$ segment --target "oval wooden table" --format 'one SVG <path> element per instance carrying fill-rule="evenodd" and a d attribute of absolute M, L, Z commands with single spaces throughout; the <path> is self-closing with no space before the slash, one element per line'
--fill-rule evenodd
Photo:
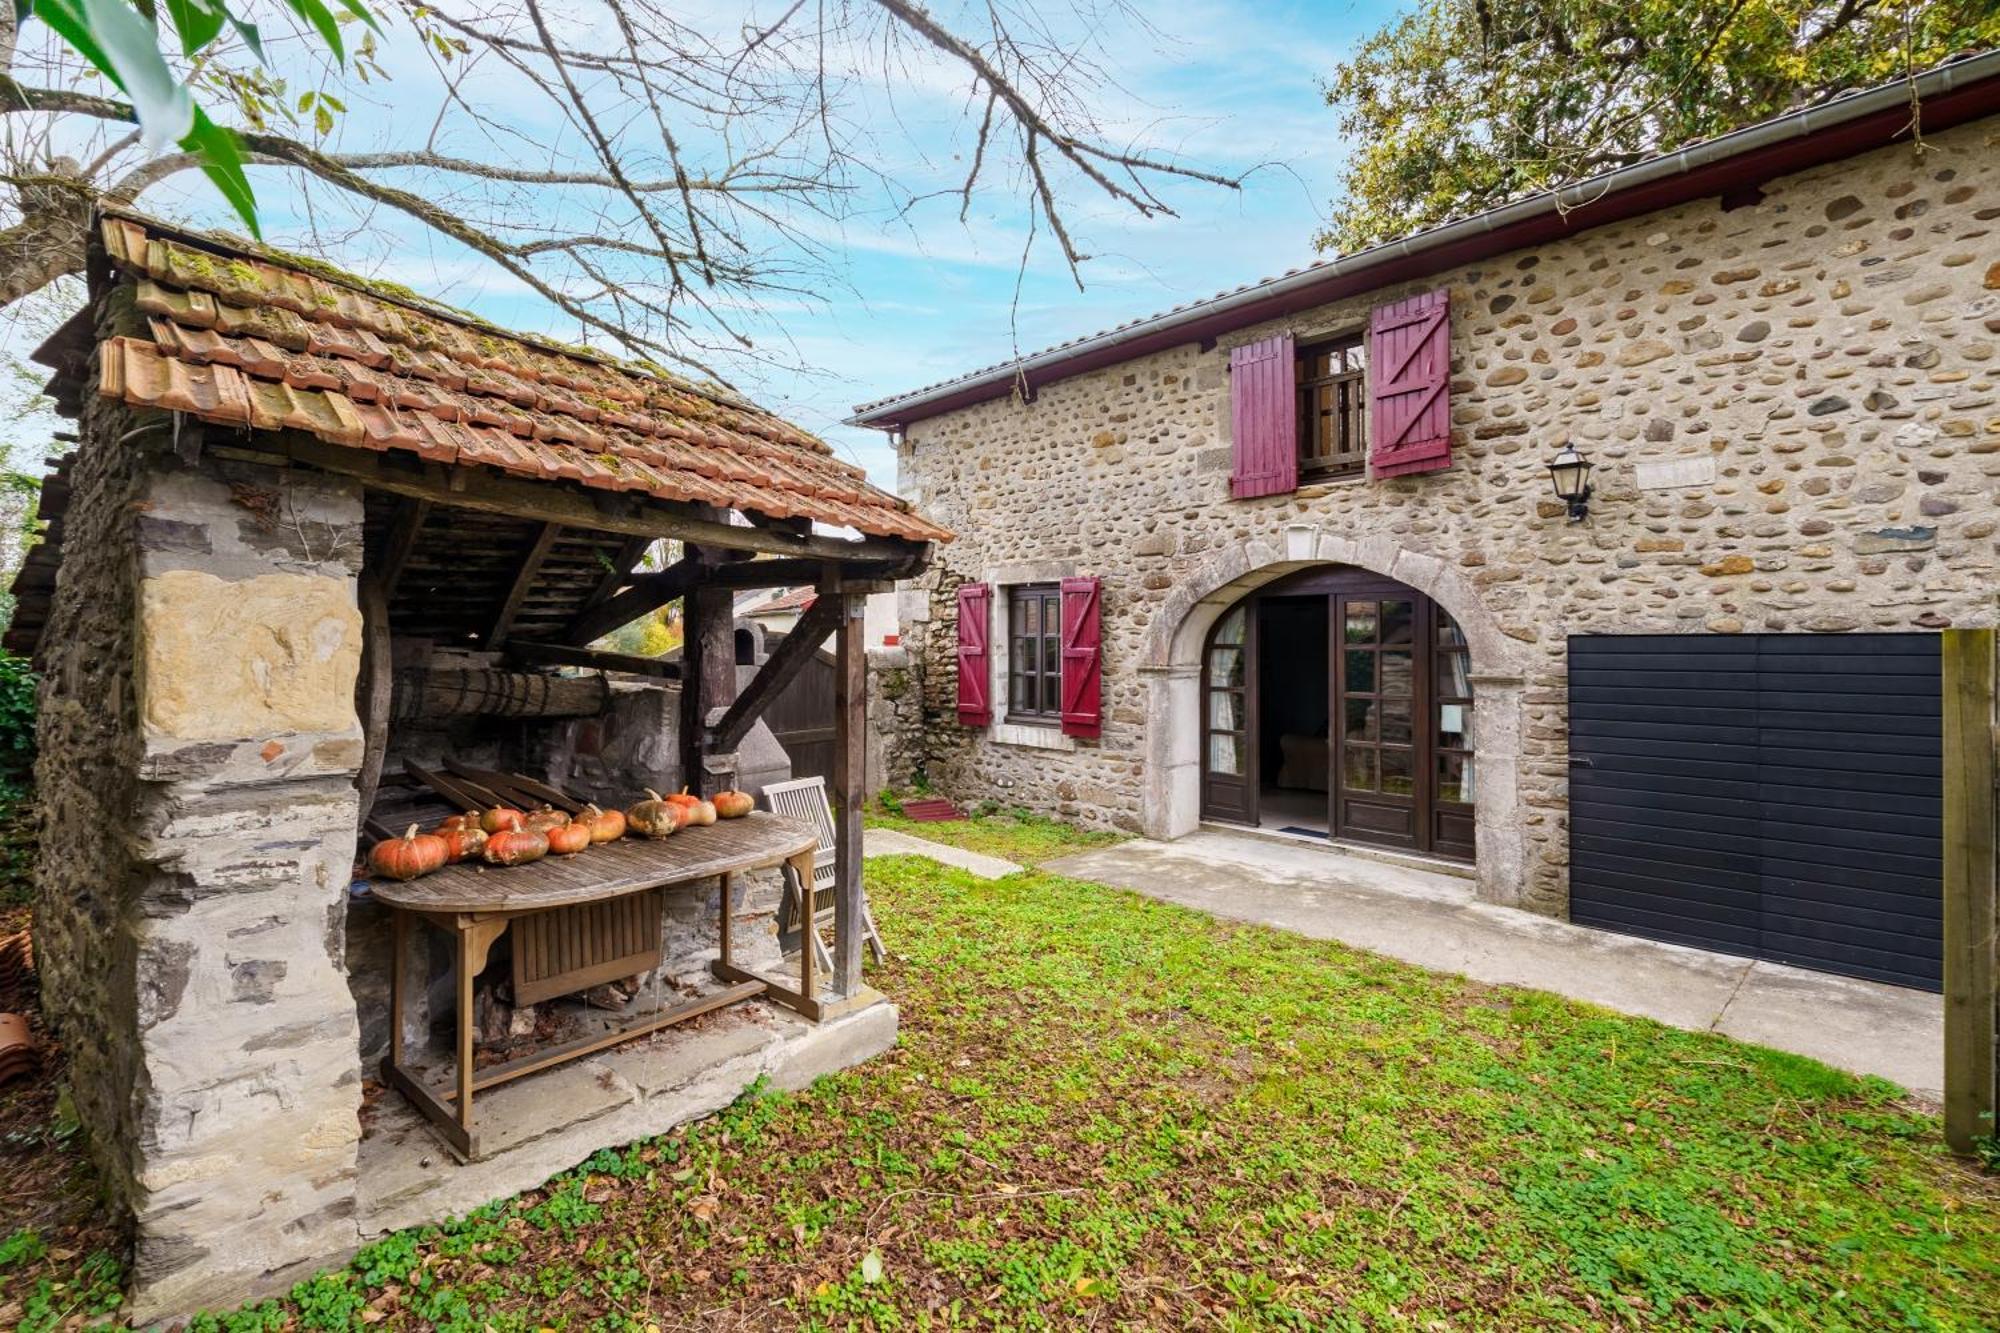
<path fill-rule="evenodd" d="M 631 838 L 599 845 L 573 857 L 549 857 L 521 867 L 493 867 L 475 861 L 453 865 L 414 881 L 371 880 L 372 896 L 392 912 L 391 1047 L 382 1064 L 383 1077 L 429 1118 L 459 1157 L 470 1161 L 479 1154 L 472 1106 L 475 1093 L 761 994 L 817 1021 L 823 1016 L 810 947 L 801 947 L 797 992 L 736 966 L 732 957 L 731 888 L 736 874 L 779 866 L 795 893 L 809 892 L 817 837 L 808 825 L 758 810 L 740 818 L 684 830 L 666 839 Z M 631 929 L 644 929 L 639 916 L 658 909 L 656 890 L 717 877 L 721 904 L 718 956 L 709 966 L 728 988 L 667 1009 L 652 1011 L 611 1029 L 529 1053 L 475 1074 L 473 1066 L 473 981 L 486 965 L 492 946 L 517 920 L 544 918 L 594 904 L 624 904 Z M 434 1091 L 406 1062 L 403 1042 L 408 932 L 411 921 L 426 921 L 453 936 L 457 1003 L 454 1090 Z M 543 996 L 566 993 L 639 970 L 631 954 L 592 961 L 588 943 L 556 939 L 538 943 L 537 957 L 527 961 Z M 633 895 L 652 895 L 651 905 Z M 516 958 L 517 979 L 525 960 Z"/>

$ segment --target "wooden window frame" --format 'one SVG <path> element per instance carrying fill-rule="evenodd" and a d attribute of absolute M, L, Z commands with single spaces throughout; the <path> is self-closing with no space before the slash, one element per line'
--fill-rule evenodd
<path fill-rule="evenodd" d="M 1368 425 L 1367 338 L 1365 329 L 1299 347 L 1295 369 L 1298 404 L 1298 442 L 1299 476 L 1301 483 L 1365 475 L 1368 451 Z M 1336 418 L 1336 429 L 1346 434 L 1346 448 L 1335 452 L 1324 451 L 1318 435 L 1321 419 L 1315 402 L 1319 389 L 1333 387 L 1338 397 L 1344 389 L 1350 406 Z M 1351 349 L 1362 353 L 1363 367 L 1314 378 L 1307 371 L 1319 357 L 1332 352 L 1345 352 Z"/>
<path fill-rule="evenodd" d="M 1006 586 L 1006 689 L 1004 719 L 1010 723 L 1057 728 L 1061 726 L 1061 638 L 1062 616 L 1060 582 L 1045 582 Z M 1036 600 L 1040 619 L 1036 636 L 1040 641 L 1033 671 L 1024 670 L 1025 655 L 1020 648 L 1024 640 L 1018 621 L 1019 607 L 1028 600 Z M 1019 681 L 1033 679 L 1033 707 L 1019 707 Z"/>

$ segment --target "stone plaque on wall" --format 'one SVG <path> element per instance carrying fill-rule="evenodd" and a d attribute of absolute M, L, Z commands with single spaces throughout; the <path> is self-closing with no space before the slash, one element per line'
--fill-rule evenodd
<path fill-rule="evenodd" d="M 1640 491 L 1684 489 L 1709 485 L 1716 479 L 1717 467 L 1714 457 L 1705 455 L 1689 455 L 1674 458 L 1634 463 L 1633 469 L 1634 484 Z"/>

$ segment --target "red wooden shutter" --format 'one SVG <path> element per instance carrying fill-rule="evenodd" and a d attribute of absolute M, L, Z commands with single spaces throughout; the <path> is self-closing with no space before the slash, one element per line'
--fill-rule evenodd
<path fill-rule="evenodd" d="M 1243 498 L 1281 494 L 1298 489 L 1298 413 L 1294 342 L 1288 333 L 1232 349 L 1231 358 L 1233 445 L 1232 496 Z"/>
<path fill-rule="evenodd" d="M 957 591 L 957 712 L 961 725 L 979 727 L 989 725 L 992 719 L 990 695 L 990 635 L 989 624 L 991 589 L 984 583 L 964 583 Z"/>
<path fill-rule="evenodd" d="M 1101 676 L 1100 581 L 1094 577 L 1063 578 L 1060 585 L 1061 617 L 1061 730 L 1069 736 L 1098 737 L 1101 729 Z"/>
<path fill-rule="evenodd" d="M 1448 289 L 1441 289 L 1376 308 L 1371 314 L 1368 371 L 1370 386 L 1370 467 L 1376 477 L 1390 477 L 1438 470 L 1450 466 L 1450 330 Z"/>

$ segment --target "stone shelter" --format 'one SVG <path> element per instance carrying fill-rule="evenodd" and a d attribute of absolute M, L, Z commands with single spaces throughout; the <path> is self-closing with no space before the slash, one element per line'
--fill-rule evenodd
<path fill-rule="evenodd" d="M 38 952 L 46 1013 L 68 1056 L 69 1089 L 108 1194 L 135 1230 L 133 1313 L 142 1321 L 274 1290 L 377 1235 L 522 1191 L 590 1154 L 721 1107 L 761 1076 L 790 1087 L 892 1043 L 896 1011 L 860 981 L 858 831 L 865 710 L 860 608 L 867 594 L 920 569 L 947 533 L 834 457 L 826 444 L 723 388 L 487 326 L 458 311 L 261 248 L 110 210 L 93 228 L 87 306 L 37 353 L 82 440 L 43 487 L 47 534 L 20 573 L 9 647 L 32 654 L 41 676 Z M 616 921 L 576 916 L 593 988 L 579 1005 L 569 984 L 583 964 L 523 961 L 529 916 L 464 906 L 413 915 L 355 872 L 357 845 L 514 790 L 625 807 L 647 788 L 708 792 L 790 774 L 758 716 L 825 637 L 834 638 L 838 821 L 834 976 L 783 989 L 772 877 L 745 873 L 652 883 Z M 759 813 L 722 825 L 478 876 L 472 864 L 411 883 L 570 884 L 577 914 L 596 910 L 594 857 L 688 856 L 716 866 L 754 842 L 765 866 L 811 854 L 811 832 Z M 819 589 L 803 646 L 738 669 L 731 604 L 737 590 L 803 583 Z M 622 657 L 589 646 L 608 631 L 678 599 L 686 634 L 678 662 Z M 636 1043 L 598 1020 L 624 1006 L 652 1025 Z M 533 1042 L 552 1033 L 579 1062 L 556 1069 Z M 648 556 L 664 539 L 681 545 L 664 568 Z M 640 947 L 606 956 L 605 937 Z"/>
<path fill-rule="evenodd" d="M 1488 900 L 1625 931 L 1914 986 L 1938 986 L 1938 629 L 1995 624 L 2000 480 L 2000 55 L 1983 53 L 1597 177 L 859 408 L 853 421 L 893 432 L 904 492 L 962 538 L 904 590 L 903 639 L 921 683 L 924 725 L 901 737 L 898 764 L 959 799 L 993 799 L 1167 839 L 1213 822 L 1460 869 Z"/>

